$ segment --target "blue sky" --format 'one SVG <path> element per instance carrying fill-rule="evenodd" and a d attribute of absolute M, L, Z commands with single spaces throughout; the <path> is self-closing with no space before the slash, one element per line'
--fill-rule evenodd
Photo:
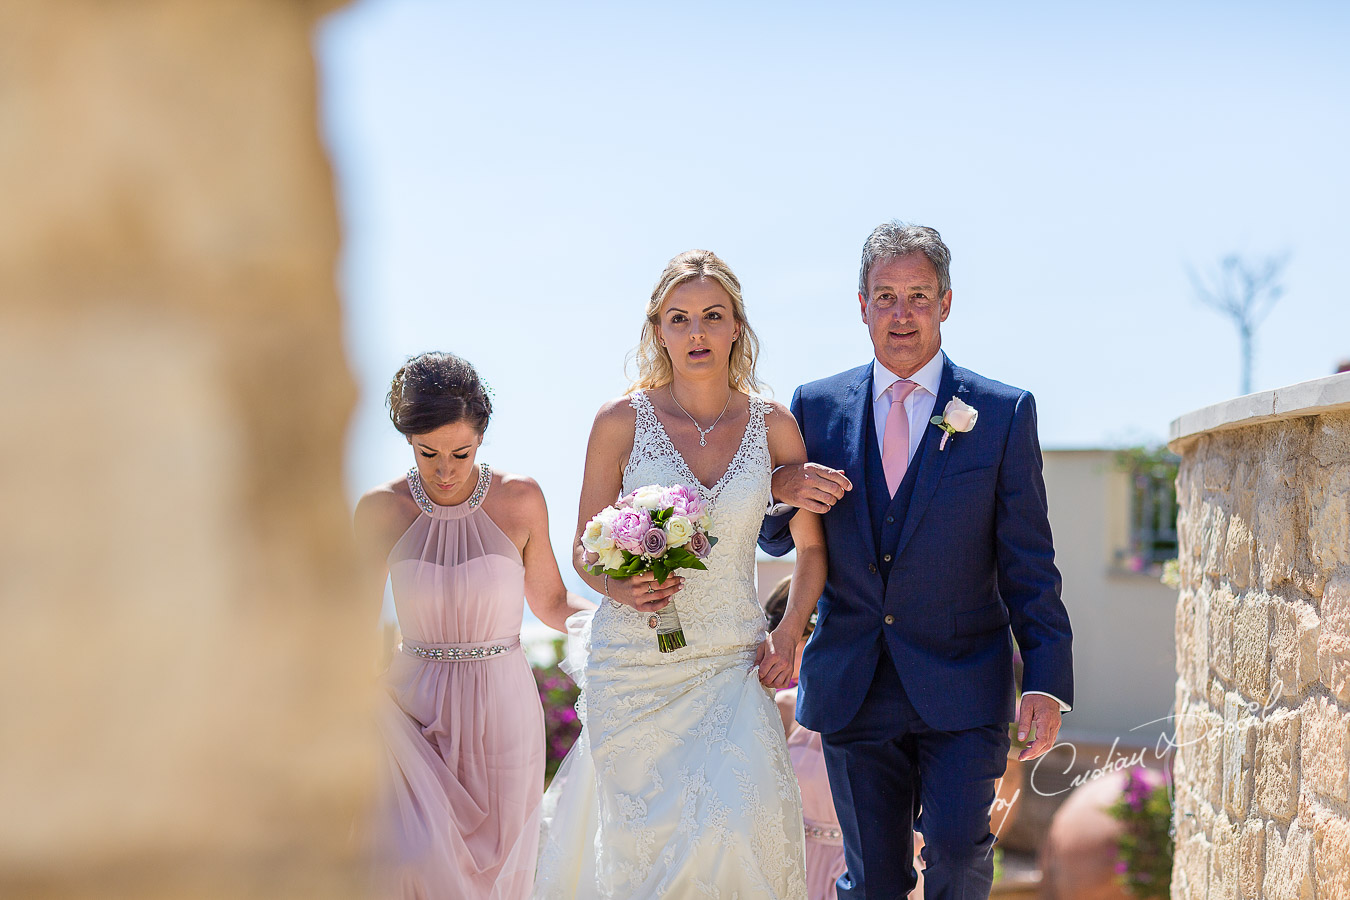
<path fill-rule="evenodd" d="M 410 454 L 381 409 L 389 377 L 406 356 L 428 349 L 451 350 L 472 360 L 496 390 L 498 408 L 480 459 L 538 477 L 550 502 L 555 543 L 566 543 L 574 526 L 586 438 L 596 408 L 625 389 L 624 356 L 636 341 L 644 302 L 667 259 L 692 246 L 714 249 L 737 271 L 763 351 L 760 373 L 785 402 L 797 384 L 866 362 L 871 350 L 855 302 L 858 250 L 874 224 L 893 217 L 939 227 L 953 252 L 954 303 L 943 346 L 957 363 L 1036 393 L 1045 448 L 1081 447 L 1161 440 L 1171 418 L 1238 392 L 1238 345 L 1232 325 L 1194 301 L 1185 266 L 1210 267 L 1223 253 L 1291 253 L 1283 298 L 1258 335 L 1255 389 L 1326 376 L 1350 351 L 1350 298 L 1343 264 L 1349 244 L 1350 3 L 912 4 L 893 3 L 467 4 L 411 0 L 362 0 L 331 16 L 316 33 L 325 138 L 333 159 L 344 229 L 342 278 L 349 358 L 363 394 L 349 434 L 348 483 L 352 495 L 411 466 Z"/>

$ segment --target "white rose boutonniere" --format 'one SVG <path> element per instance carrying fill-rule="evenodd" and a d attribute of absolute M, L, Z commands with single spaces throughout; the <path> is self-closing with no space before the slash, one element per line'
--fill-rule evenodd
<path fill-rule="evenodd" d="M 944 450 L 949 438 L 956 433 L 966 433 L 971 431 L 977 422 L 978 414 L 977 410 L 954 396 L 946 406 L 941 416 L 933 416 L 930 422 L 945 431 L 940 443 L 939 449 Z"/>

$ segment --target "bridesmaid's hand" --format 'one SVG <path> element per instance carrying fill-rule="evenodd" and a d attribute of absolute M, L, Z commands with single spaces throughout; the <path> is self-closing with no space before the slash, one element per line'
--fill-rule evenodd
<path fill-rule="evenodd" d="M 658 584 L 653 574 L 649 571 L 625 578 L 610 577 L 608 581 L 609 596 L 617 602 L 643 612 L 659 611 L 669 604 L 671 598 L 682 588 L 684 579 L 678 575 L 670 574 L 663 584 Z"/>
<path fill-rule="evenodd" d="M 759 666 L 759 678 L 764 685 L 776 689 L 786 689 L 790 684 L 794 674 L 797 640 L 780 628 L 768 635 L 765 641 L 761 643 L 756 653 L 755 665 Z"/>

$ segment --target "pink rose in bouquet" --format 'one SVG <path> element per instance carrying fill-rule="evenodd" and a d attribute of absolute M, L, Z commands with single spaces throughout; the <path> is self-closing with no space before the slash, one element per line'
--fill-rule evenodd
<path fill-rule="evenodd" d="M 643 540 L 652 526 L 650 515 L 643 511 L 626 509 L 620 511 L 611 523 L 610 532 L 616 546 L 633 554 L 641 554 L 643 550 Z"/>
<path fill-rule="evenodd" d="M 703 514 L 706 506 L 701 496 L 697 492 L 682 485 L 676 485 L 670 489 L 670 505 L 675 515 L 683 516 L 696 522 Z"/>

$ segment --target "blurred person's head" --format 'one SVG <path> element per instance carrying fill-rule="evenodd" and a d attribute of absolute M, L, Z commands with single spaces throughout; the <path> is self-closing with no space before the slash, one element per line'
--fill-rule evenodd
<path fill-rule="evenodd" d="M 936 229 L 890 221 L 876 227 L 865 242 L 860 267 L 858 295 L 862 318 L 868 327 L 877 360 L 895 374 L 907 378 L 924 366 L 941 348 L 940 324 L 948 317 L 952 297 L 950 275 L 950 252 Z"/>
<path fill-rule="evenodd" d="M 1336 374 L 1350 372 L 1350 359 L 1345 359 L 1340 362 L 1336 370 Z"/>
<path fill-rule="evenodd" d="M 726 262 L 709 250 L 690 250 L 671 258 L 648 300 L 639 345 L 635 352 L 638 373 L 631 388 L 649 390 L 669 384 L 677 374 L 694 379 L 709 373 L 725 371 L 729 387 L 751 394 L 759 389 L 755 370 L 758 352 L 758 339 L 748 323 L 739 281 Z"/>
<path fill-rule="evenodd" d="M 428 352 L 411 358 L 395 373 L 386 399 L 391 420 L 413 449 L 415 462 L 425 490 L 434 502 L 444 505 L 458 503 L 471 494 L 477 483 L 476 455 L 492 413 L 492 404 L 485 385 L 472 365 L 463 359 L 448 353 Z"/>
<path fill-rule="evenodd" d="M 792 580 L 792 576 L 786 576 L 778 583 L 771 592 L 765 602 L 765 614 L 768 621 L 768 630 L 772 631 L 780 625 L 785 614 Z M 807 622 L 802 635 L 803 640 L 797 647 L 792 679 L 794 686 L 799 672 L 806 639 L 810 637 L 814 630 L 815 613 Z"/>

